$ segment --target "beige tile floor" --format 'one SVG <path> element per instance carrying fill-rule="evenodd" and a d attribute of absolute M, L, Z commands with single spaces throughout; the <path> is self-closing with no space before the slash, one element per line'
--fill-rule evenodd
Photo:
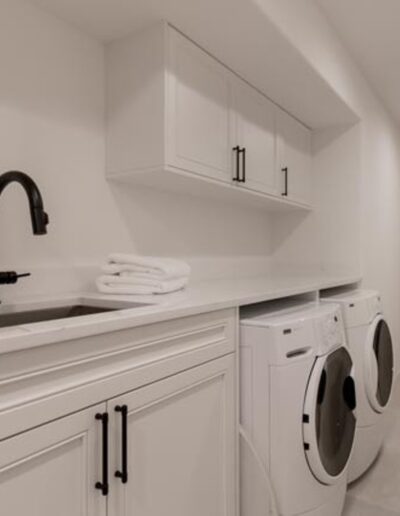
<path fill-rule="evenodd" d="M 381 453 L 372 467 L 364 476 L 349 487 L 343 516 L 400 516 L 400 382 L 398 379 L 392 400 L 391 407 L 386 414 L 388 430 L 388 435 Z"/>

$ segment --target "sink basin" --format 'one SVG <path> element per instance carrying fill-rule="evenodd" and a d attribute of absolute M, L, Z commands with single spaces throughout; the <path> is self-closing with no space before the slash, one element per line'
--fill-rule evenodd
<path fill-rule="evenodd" d="M 145 307 L 151 305 L 143 303 L 133 303 L 114 301 L 109 301 L 79 298 L 75 299 L 58 300 L 46 303 L 33 303 L 17 305 L 6 305 L 0 306 L 0 328 L 57 320 L 62 319 L 67 319 L 96 314 L 115 312 L 120 310 Z"/>

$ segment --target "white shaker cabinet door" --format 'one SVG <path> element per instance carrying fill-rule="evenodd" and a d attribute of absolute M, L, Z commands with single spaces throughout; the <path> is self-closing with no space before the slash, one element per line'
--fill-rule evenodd
<path fill-rule="evenodd" d="M 289 199 L 307 204 L 311 204 L 311 191 L 312 187 L 311 180 L 311 131 L 304 126 L 291 116 L 277 108 L 278 153 L 278 174 L 280 175 L 281 193 L 286 194 Z"/>
<path fill-rule="evenodd" d="M 275 161 L 276 147 L 275 124 L 275 107 L 270 101 L 247 84 L 237 79 L 235 83 L 234 94 L 234 101 L 236 116 L 236 141 L 241 151 L 239 157 L 239 164 L 234 166 L 239 168 L 239 177 L 245 182 L 237 183 L 242 186 L 263 193 L 276 194 L 277 190 L 276 179 L 276 166 Z"/>
<path fill-rule="evenodd" d="M 96 413 L 104 411 L 105 406 L 97 406 L 26 432 L 0 442 L 0 512 L 6 516 L 106 516 L 106 497 L 95 487 L 95 483 L 102 480 L 101 455 L 102 430 L 101 425 L 95 418 Z"/>
<path fill-rule="evenodd" d="M 166 128 L 167 144 L 167 160 L 170 165 L 214 179 L 231 182 L 232 174 L 231 164 L 232 160 L 231 127 L 231 92 L 228 72 L 221 64 L 176 31 L 168 31 L 169 44 L 167 82 L 167 124 Z"/>
<path fill-rule="evenodd" d="M 197 367 L 122 396 L 108 402 L 110 415 L 114 412 L 117 417 L 112 417 L 111 438 L 113 455 L 111 462 L 119 473 L 110 492 L 109 503 L 109 516 L 235 516 L 236 434 L 234 391 L 234 359 L 231 355 Z M 124 422 L 123 408 L 127 416 Z M 127 478 L 121 478 L 126 472 Z"/>

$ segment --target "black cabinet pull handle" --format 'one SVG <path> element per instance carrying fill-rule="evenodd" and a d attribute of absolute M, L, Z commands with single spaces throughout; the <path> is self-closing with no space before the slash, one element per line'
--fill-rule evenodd
<path fill-rule="evenodd" d="M 233 180 L 240 183 L 244 183 L 246 180 L 246 148 L 240 148 L 240 146 L 237 146 L 232 149 L 236 152 L 236 166 L 235 175 L 233 178 Z M 240 175 L 240 154 L 242 157 L 242 172 Z"/>
<path fill-rule="evenodd" d="M 240 182 L 240 155 L 239 157 L 240 152 L 240 148 L 241 147 L 237 146 L 232 149 L 236 154 L 235 174 L 233 178 L 233 181 Z"/>
<path fill-rule="evenodd" d="M 119 405 L 115 407 L 115 411 L 121 413 L 121 461 L 122 469 L 115 472 L 115 477 L 120 478 L 122 483 L 125 484 L 128 482 L 128 427 L 127 429 L 128 421 L 128 406 L 124 405 L 120 406 Z"/>
<path fill-rule="evenodd" d="M 242 177 L 240 181 L 241 182 L 245 183 L 246 181 L 246 148 L 244 147 L 238 151 L 242 154 Z"/>
<path fill-rule="evenodd" d="M 95 488 L 101 490 L 103 496 L 107 496 L 109 492 L 108 469 L 108 430 L 109 418 L 108 413 L 98 413 L 95 415 L 95 419 L 102 422 L 102 481 L 96 482 Z"/>
<path fill-rule="evenodd" d="M 285 167 L 280 170 L 285 174 L 284 177 L 284 191 L 282 194 L 282 196 L 288 196 L 288 167 Z"/>

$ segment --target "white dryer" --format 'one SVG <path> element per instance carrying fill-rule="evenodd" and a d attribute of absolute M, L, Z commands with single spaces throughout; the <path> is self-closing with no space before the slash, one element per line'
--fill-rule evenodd
<path fill-rule="evenodd" d="M 384 421 L 383 414 L 389 403 L 393 387 L 394 371 L 394 348 L 389 328 L 382 313 L 379 293 L 375 291 L 359 290 L 354 290 L 347 293 L 330 296 L 322 300 L 328 303 L 336 302 L 341 305 L 349 349 L 355 365 L 356 393 L 358 403 L 356 436 L 353 456 L 349 468 L 349 482 L 353 481 L 363 474 L 373 462 L 381 448 L 384 436 Z"/>
<path fill-rule="evenodd" d="M 355 413 L 355 390 L 352 359 L 346 347 L 340 306 L 332 304 L 318 305 L 310 303 L 288 309 L 276 309 L 271 313 L 263 313 L 258 310 L 245 316 L 240 325 L 241 423 L 252 440 L 270 476 L 280 516 L 338 516 L 342 513 L 347 481 L 347 467 L 352 451 L 356 422 Z"/>

